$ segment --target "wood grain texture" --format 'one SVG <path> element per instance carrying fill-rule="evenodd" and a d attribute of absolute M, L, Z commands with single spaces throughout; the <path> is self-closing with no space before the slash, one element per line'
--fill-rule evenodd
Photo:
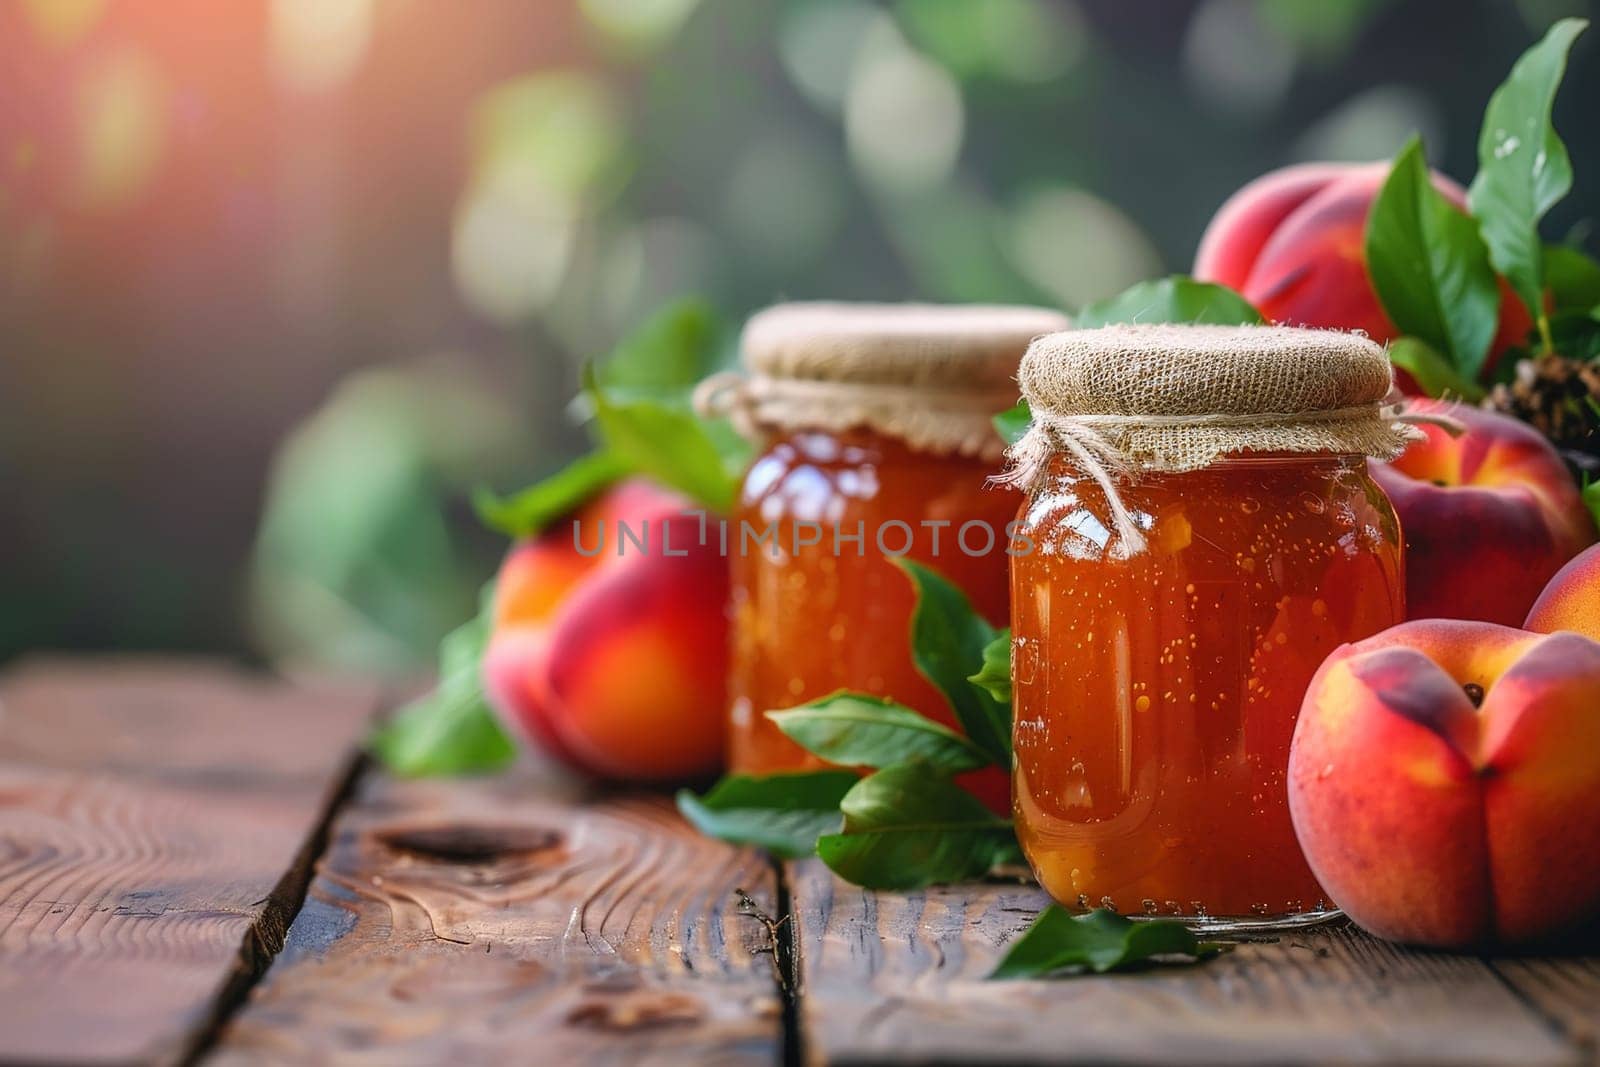
<path fill-rule="evenodd" d="M 1495 960 L 1493 968 L 1525 1001 L 1531 1009 L 1547 1018 L 1578 1050 L 1585 1064 L 1600 1064 L 1600 955 L 1591 957 Z M 1593 938 L 1585 942 L 1585 951 L 1594 952 Z"/>
<path fill-rule="evenodd" d="M 1207 965 L 1044 982 L 984 980 L 1003 950 L 1047 901 L 1032 887 L 985 886 L 880 896 L 847 886 L 814 860 L 788 866 L 801 965 L 799 995 L 802 1047 L 809 1063 L 1296 1064 L 1348 1063 L 1541 1065 L 1578 1062 L 1581 1055 L 1477 958 L 1412 952 L 1373 940 L 1350 927 L 1295 934 L 1275 943 L 1247 945 Z"/>
<path fill-rule="evenodd" d="M 373 686 L 288 684 L 214 665 L 113 662 L 28 662 L 0 677 L 0 1057 L 21 1061 L 102 1062 L 168 1060 L 182 1055 L 227 989 L 280 943 L 295 902 L 291 874 L 321 819 L 331 790 L 347 771 L 355 742 L 376 700 Z"/>
<path fill-rule="evenodd" d="M 751 909 L 770 917 L 776 910 L 775 873 L 763 856 L 700 837 L 684 824 L 665 798 L 624 797 L 587 802 L 553 797 L 523 777 L 451 782 L 397 782 L 375 774 L 335 823 L 333 839 L 283 953 L 223 1037 L 215 1058 L 222 1062 L 362 1062 L 387 1064 L 456 1062 L 769 1064 L 780 1056 L 783 1008 L 768 927 Z"/>

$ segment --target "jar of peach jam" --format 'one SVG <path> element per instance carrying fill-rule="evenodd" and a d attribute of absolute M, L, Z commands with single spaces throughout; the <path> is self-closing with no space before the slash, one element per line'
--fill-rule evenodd
<path fill-rule="evenodd" d="M 914 589 L 894 560 L 902 556 L 929 565 L 963 589 L 977 610 L 999 626 L 1008 611 L 1007 528 L 1016 516 L 1017 495 L 987 485 L 1004 449 L 992 419 L 1016 401 L 1016 365 L 1031 339 L 1067 325 L 1058 313 L 1032 308 L 960 306 L 792 304 L 769 309 L 751 318 L 741 341 L 744 375 L 703 387 L 702 406 L 726 412 L 763 449 L 747 472 L 730 528 L 733 628 L 729 762 L 735 773 L 767 773 L 816 767 L 820 762 L 784 736 L 763 712 L 795 706 L 844 689 L 888 697 L 952 726 L 955 720 L 943 697 L 915 668 L 908 644 Z M 1008 786 L 1003 774 L 991 774 L 986 797 L 1003 810 Z"/>
<path fill-rule="evenodd" d="M 1013 810 L 1021 844 L 1042 886 L 1068 907 L 1181 917 L 1208 930 L 1302 924 L 1333 914 L 1296 843 L 1287 807 L 1286 774 L 1292 729 L 1307 686 L 1326 654 L 1403 620 L 1401 542 L 1395 513 L 1367 472 L 1365 456 L 1394 456 L 1412 433 L 1381 407 L 1392 378 L 1385 352 L 1362 336 L 1271 328 L 1161 326 L 1070 332 L 1036 341 L 1019 374 L 1036 423 L 1014 452 L 1011 477 L 1028 485 L 1012 572 L 1014 731 Z"/>

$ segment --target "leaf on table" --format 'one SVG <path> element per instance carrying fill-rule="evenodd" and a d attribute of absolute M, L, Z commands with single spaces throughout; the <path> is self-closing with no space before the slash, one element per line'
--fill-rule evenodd
<path fill-rule="evenodd" d="M 842 821 L 840 801 L 861 778 L 853 772 L 841 769 L 761 776 L 731 775 L 723 778 L 701 797 L 686 789 L 677 793 L 677 807 L 686 819 L 702 833 L 732 843 L 764 848 L 782 857 L 795 858 L 813 854 L 819 836 L 838 830 Z"/>
<path fill-rule="evenodd" d="M 1011 666 L 1011 655 L 1012 641 L 1011 632 L 1008 628 L 998 631 L 997 636 L 984 648 L 982 669 L 967 678 L 970 683 L 988 692 L 993 699 L 1009 706 L 1013 698 Z"/>
<path fill-rule="evenodd" d="M 1109 909 L 1099 909 L 1082 916 L 1074 916 L 1057 905 L 1049 905 L 1010 948 L 990 977 L 994 979 L 1040 978 L 1064 972 L 1103 973 L 1142 966 L 1165 957 L 1185 957 L 1184 963 L 1207 960 L 1229 949 L 1227 945 L 1201 941 L 1182 923 L 1170 920 L 1130 920 Z"/>
<path fill-rule="evenodd" d="M 999 767 L 1011 768 L 1010 709 L 968 679 L 983 669 L 986 650 L 999 632 L 973 610 L 964 592 L 935 571 L 903 557 L 895 560 L 913 583 L 917 597 L 911 621 L 911 644 L 913 659 L 920 672 L 943 693 L 967 737 Z"/>
<path fill-rule="evenodd" d="M 1543 255 L 1543 271 L 1554 312 L 1590 312 L 1600 307 L 1600 262 L 1578 249 L 1563 245 L 1546 245 Z"/>
<path fill-rule="evenodd" d="M 400 709 L 391 719 L 377 727 L 367 741 L 369 749 L 393 774 L 408 777 L 443 776 L 491 772 L 504 768 L 516 758 L 516 747 L 485 700 L 478 671 L 489 634 L 488 604 L 491 596 L 486 592 L 484 612 L 447 635 L 440 644 L 440 676 L 433 691 Z"/>
<path fill-rule="evenodd" d="M 507 496 L 500 496 L 483 486 L 473 493 L 473 506 L 480 520 L 487 526 L 514 539 L 536 536 L 558 519 L 570 514 L 631 472 L 631 466 L 613 453 L 598 451 L 578 458 L 558 472 L 532 486 Z"/>
<path fill-rule="evenodd" d="M 1568 18 L 1556 22 L 1541 40 L 1519 57 L 1506 80 L 1496 89 L 1486 108 L 1478 143 L 1478 172 L 1469 190 L 1469 202 L 1494 266 L 1505 277 L 1535 319 L 1543 318 L 1543 248 L 1537 226 L 1547 211 L 1567 194 L 1572 184 L 1572 169 L 1566 148 L 1551 123 L 1551 111 L 1573 41 L 1587 26 L 1586 19 Z"/>
<path fill-rule="evenodd" d="M 1388 352 L 1394 366 L 1409 373 L 1427 395 L 1431 397 L 1453 396 L 1473 402 L 1481 400 L 1486 392 L 1476 382 L 1463 377 L 1445 356 L 1420 339 L 1408 336 L 1399 338 L 1390 344 Z"/>
<path fill-rule="evenodd" d="M 1474 379 L 1482 367 L 1497 328 L 1500 304 L 1498 283 L 1476 223 L 1447 200 L 1434 185 L 1419 139 L 1414 136 L 1398 155 L 1369 212 L 1365 234 L 1365 255 L 1370 279 L 1387 315 L 1401 331 L 1424 341 L 1447 360 L 1463 379 Z"/>
<path fill-rule="evenodd" d="M 866 694 L 839 692 L 798 707 L 765 713 L 786 735 L 811 752 L 837 765 L 879 768 L 910 760 L 920 760 L 939 770 L 952 773 L 982 767 L 990 761 L 969 739 L 905 706 Z"/>
<path fill-rule="evenodd" d="M 818 838 L 816 852 L 835 873 L 851 883 L 871 889 L 904 890 L 982 878 L 998 863 L 1014 861 L 1019 852 L 1010 822 L 995 815 L 978 800 L 931 766 L 915 762 L 888 767 L 858 781 L 839 802 L 844 818 L 842 831 Z"/>
<path fill-rule="evenodd" d="M 994 416 L 992 420 L 995 428 L 1007 445 L 1014 445 L 1026 434 L 1031 424 L 1031 412 L 1027 401 L 1021 400 L 1013 407 Z"/>
<path fill-rule="evenodd" d="M 1264 322 L 1261 313 L 1236 291 L 1218 284 L 1198 281 L 1183 275 L 1173 275 L 1164 278 L 1140 282 L 1121 293 L 1083 308 L 1073 318 L 1073 327 L 1084 329 L 1116 323 L 1184 323 L 1234 325 L 1254 325 Z"/>

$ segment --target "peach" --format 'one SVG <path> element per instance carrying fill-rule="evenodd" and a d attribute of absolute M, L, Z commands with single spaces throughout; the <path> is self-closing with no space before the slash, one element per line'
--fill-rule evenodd
<path fill-rule="evenodd" d="M 1332 163 L 1305 163 L 1275 170 L 1247 184 L 1228 199 L 1216 213 L 1202 237 L 1197 252 L 1193 273 L 1198 278 L 1227 285 L 1242 292 L 1257 258 L 1278 227 L 1305 202 L 1349 170 L 1348 165 Z"/>
<path fill-rule="evenodd" d="M 1523 626 L 1527 630 L 1542 633 L 1572 631 L 1600 641 L 1600 544 L 1587 549 L 1568 562 L 1551 580 L 1535 602 Z"/>
<path fill-rule="evenodd" d="M 503 564 L 496 586 L 491 635 L 481 671 L 488 700 L 505 722 L 561 762 L 590 775 L 615 780 L 658 782 L 698 780 L 716 772 L 722 759 L 727 660 L 726 601 L 728 571 L 712 537 L 700 545 L 700 522 L 687 499 L 640 480 L 621 483 L 542 535 L 514 546 Z M 638 541 L 620 537 L 623 522 Z"/>
<path fill-rule="evenodd" d="M 1320 668 L 1307 692 L 1291 746 L 1288 801 L 1298 840 L 1319 882 L 1354 921 L 1374 934 L 1394 940 L 1450 948 L 1527 945 L 1578 929 L 1600 914 L 1600 734 L 1600 644 L 1572 632 L 1545 636 L 1485 623 L 1431 620 L 1407 623 L 1335 651 Z"/>
<path fill-rule="evenodd" d="M 1407 618 L 1466 618 L 1519 627 L 1546 583 L 1571 558 L 1596 539 L 1595 525 L 1562 459 L 1538 432 L 1517 420 L 1482 410 L 1415 400 L 1413 411 L 1448 414 L 1466 427 L 1458 437 L 1440 426 L 1422 425 L 1426 437 L 1389 464 L 1372 463 L 1373 475 L 1392 501 L 1399 516 L 1406 547 Z"/>
<path fill-rule="evenodd" d="M 1302 164 L 1272 172 L 1244 186 L 1224 204 L 1203 233 L 1193 271 L 1194 277 L 1236 288 L 1271 321 L 1292 325 L 1361 330 L 1381 343 L 1399 336 L 1372 288 L 1364 260 L 1364 228 L 1370 208 L 1388 173 L 1388 162 L 1368 164 Z M 1500 327 L 1490 352 L 1489 368 L 1501 351 L 1524 340 L 1532 321 L 1508 287 L 1503 286 Z M 1436 172 L 1435 186 L 1464 211 L 1466 195 L 1460 186 Z"/>

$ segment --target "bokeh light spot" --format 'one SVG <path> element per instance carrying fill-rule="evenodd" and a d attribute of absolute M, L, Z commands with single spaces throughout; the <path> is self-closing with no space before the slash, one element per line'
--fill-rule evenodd
<path fill-rule="evenodd" d="M 283 85 L 295 91 L 312 93 L 326 91 L 342 85 L 358 68 L 370 44 L 375 16 L 376 0 L 272 0 L 269 15 L 269 58 L 273 70 Z"/>
<path fill-rule="evenodd" d="M 479 179 L 513 184 L 536 183 L 550 193 L 575 201 L 607 192 L 607 179 L 618 179 L 627 133 L 622 107 L 613 90 L 590 75 L 574 72 L 548 72 L 512 80 L 487 93 L 475 107 L 471 133 L 474 171 Z"/>
<path fill-rule="evenodd" d="M 1363 162 L 1391 158 L 1414 132 L 1421 134 L 1431 156 L 1436 159 L 1443 158 L 1445 147 L 1444 124 L 1436 109 L 1424 94 L 1403 86 L 1390 85 L 1376 87 L 1351 97 L 1326 115 L 1307 126 L 1295 143 L 1291 154 L 1294 159 Z"/>
<path fill-rule="evenodd" d="M 698 6 L 700 0 L 580 0 L 580 9 L 589 22 L 611 43 L 628 51 L 639 53 L 651 51 L 664 45 L 676 34 Z"/>
<path fill-rule="evenodd" d="M 1224 112 L 1250 117 L 1268 114 L 1278 105 L 1292 81 L 1299 60 L 1292 43 L 1264 21 L 1254 0 L 1207 0 L 1193 14 L 1182 46 L 1182 62 L 1186 79 L 1199 99 Z"/>
<path fill-rule="evenodd" d="M 87 34 L 100 19 L 106 7 L 106 0 L 24 0 L 20 7 L 37 36 L 47 44 L 58 47 L 71 44 Z"/>
<path fill-rule="evenodd" d="M 958 157 L 964 130 L 964 113 L 960 90 L 954 79 L 942 68 L 909 48 L 890 26 L 876 28 L 863 47 L 850 85 L 845 114 L 847 141 L 852 161 L 866 179 L 888 190 L 914 191 L 937 185 L 950 176 Z"/>
<path fill-rule="evenodd" d="M 1023 275 L 1066 307 L 1073 308 L 1112 295 L 1161 271 L 1160 256 L 1142 229 L 1113 205 L 1079 188 L 1055 187 L 1036 191 L 1024 198 L 1013 213 L 1009 228 L 1009 244 L 1013 261 Z"/>
<path fill-rule="evenodd" d="M 456 213 L 452 243 L 452 271 L 462 295 L 477 311 L 502 324 L 517 323 L 549 307 L 574 263 L 587 220 L 622 187 L 627 133 L 621 106 L 612 90 L 588 74 L 556 71 L 519 78 L 490 90 L 475 106 L 471 127 L 472 179 Z"/>
<path fill-rule="evenodd" d="M 1072 0 L 1045 3 L 1040 0 L 985 0 L 977 4 L 967 0 L 902 0 L 897 10 L 911 40 L 961 76 L 990 75 L 1022 83 L 1050 81 L 1068 72 L 1085 55 L 1089 32 L 1082 11 Z"/>
<path fill-rule="evenodd" d="M 515 187 L 489 182 L 469 193 L 458 209 L 453 229 L 451 252 L 452 273 L 462 295 L 475 310 L 498 323 L 512 324 L 525 320 L 546 304 L 557 292 L 568 267 L 576 241 L 578 225 L 568 203 L 530 183 Z"/>
<path fill-rule="evenodd" d="M 779 27 L 777 41 L 780 60 L 792 83 L 810 103 L 827 113 L 837 114 L 843 107 L 850 76 L 867 31 L 883 17 L 867 5 L 852 0 L 832 3 L 801 5 L 789 9 Z"/>
<path fill-rule="evenodd" d="M 157 171 L 166 145 L 169 120 L 169 91 L 163 78 L 147 55 L 130 47 L 119 51 L 88 72 L 79 86 L 76 103 L 77 170 L 75 188 L 80 204 L 97 209 L 115 208 L 132 200 L 143 191 Z"/>

